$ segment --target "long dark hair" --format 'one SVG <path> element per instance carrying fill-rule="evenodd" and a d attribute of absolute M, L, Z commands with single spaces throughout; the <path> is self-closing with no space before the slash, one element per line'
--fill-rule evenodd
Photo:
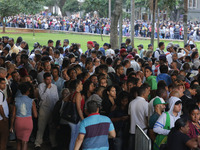
<path fill-rule="evenodd" d="M 56 43 L 55 49 L 56 48 L 57 50 L 60 46 L 60 44 L 61 40 L 57 40 Z"/>

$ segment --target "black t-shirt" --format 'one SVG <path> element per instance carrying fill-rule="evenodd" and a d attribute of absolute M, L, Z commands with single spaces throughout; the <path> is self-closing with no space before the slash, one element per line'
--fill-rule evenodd
<path fill-rule="evenodd" d="M 190 148 L 186 146 L 187 141 L 190 140 L 189 136 L 179 131 L 174 131 L 174 129 L 172 130 L 171 131 L 168 136 L 168 142 L 167 140 L 168 149 L 171 150 L 190 150 Z"/>

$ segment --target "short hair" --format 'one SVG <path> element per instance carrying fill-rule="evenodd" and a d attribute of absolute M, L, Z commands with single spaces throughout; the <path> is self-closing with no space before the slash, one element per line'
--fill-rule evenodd
<path fill-rule="evenodd" d="M 106 63 L 107 65 L 111 65 L 113 61 L 112 58 L 108 57 L 107 59 L 106 57 Z"/>
<path fill-rule="evenodd" d="M 168 66 L 165 65 L 161 65 L 160 68 L 160 72 L 163 73 L 168 73 Z"/>
<path fill-rule="evenodd" d="M 127 38 L 129 39 L 126 39 L 126 42 L 130 44 L 131 43 L 131 39 Z"/>
<path fill-rule="evenodd" d="M 28 55 L 26 54 L 21 54 L 21 59 L 28 59 Z"/>
<path fill-rule="evenodd" d="M 164 42 L 159 42 L 158 46 L 159 48 L 164 45 Z"/>
<path fill-rule="evenodd" d="M 165 88 L 167 85 L 165 81 L 164 80 L 160 80 L 157 85 L 157 89 L 165 89 Z"/>
<path fill-rule="evenodd" d="M 76 73 L 77 71 L 74 69 L 76 68 L 69 68 L 67 71 L 68 77 L 70 74 L 72 70 L 73 72 L 73 69 Z"/>
<path fill-rule="evenodd" d="M 127 59 L 123 61 L 122 64 L 123 66 L 127 65 L 130 61 Z"/>
<path fill-rule="evenodd" d="M 52 70 L 56 69 L 58 72 L 59 74 L 59 70 L 60 71 L 58 67 L 54 66 L 53 68 L 52 66 Z"/>
<path fill-rule="evenodd" d="M 9 40 L 12 40 L 10 41 L 14 42 L 14 39 L 13 38 L 9 38 Z"/>
<path fill-rule="evenodd" d="M 5 50 L 9 52 L 10 48 L 6 46 L 6 47 L 3 48 L 3 50 Z"/>
<path fill-rule="evenodd" d="M 48 44 L 51 43 L 53 43 L 53 40 L 48 40 Z"/>
<path fill-rule="evenodd" d="M 88 102 L 87 105 L 87 110 L 89 114 L 97 112 L 97 111 L 99 107 L 96 101 L 94 100 L 92 100 Z"/>
<path fill-rule="evenodd" d="M 19 85 L 19 89 L 22 95 L 23 94 L 24 94 L 31 89 L 31 85 L 30 82 L 24 82 Z"/>
<path fill-rule="evenodd" d="M 43 78 L 46 79 L 47 77 L 51 77 L 51 74 L 47 72 L 45 74 L 44 72 Z"/>
<path fill-rule="evenodd" d="M 145 83 L 140 86 L 142 87 L 139 87 L 138 92 L 138 96 L 142 96 L 146 91 L 146 89 L 150 87 L 149 84 Z"/>
<path fill-rule="evenodd" d="M 99 69 L 101 70 L 105 70 L 103 71 L 108 72 L 108 66 L 103 64 L 101 64 L 100 66 L 99 64 Z"/>
<path fill-rule="evenodd" d="M 1 67 L 0 68 L 0 73 L 4 73 L 8 71 L 4 68 L 2 67 Z"/>
<path fill-rule="evenodd" d="M 55 50 L 54 53 L 60 55 L 60 51 L 59 50 Z"/>
<path fill-rule="evenodd" d="M 4 78 L 0 78 L 0 82 L 5 81 L 5 79 Z"/>
<path fill-rule="evenodd" d="M 177 120 L 176 120 L 174 129 L 178 130 L 182 127 L 185 127 L 188 121 L 186 117 L 182 118 L 184 117 L 180 118 Z"/>
<path fill-rule="evenodd" d="M 167 91 L 165 88 L 158 88 L 156 91 L 156 95 L 160 97 L 162 97 L 162 94 Z"/>
<path fill-rule="evenodd" d="M 128 77 L 127 84 L 130 83 L 134 84 L 132 85 L 137 85 L 137 84 L 139 80 L 139 79 L 134 77 L 130 77 L 129 79 Z"/>

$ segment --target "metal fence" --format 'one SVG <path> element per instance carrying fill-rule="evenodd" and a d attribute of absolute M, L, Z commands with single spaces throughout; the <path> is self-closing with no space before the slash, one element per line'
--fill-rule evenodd
<path fill-rule="evenodd" d="M 135 150 L 151 150 L 151 140 L 141 128 L 137 125 L 136 124 L 135 139 Z"/>

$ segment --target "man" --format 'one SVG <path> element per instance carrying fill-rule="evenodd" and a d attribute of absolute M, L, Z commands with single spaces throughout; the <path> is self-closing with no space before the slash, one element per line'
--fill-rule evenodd
<path fill-rule="evenodd" d="M 164 102 L 168 100 L 168 94 L 166 89 L 164 88 L 159 88 L 156 90 L 156 94 L 157 96 L 150 101 L 148 105 L 149 113 L 148 112 L 149 115 L 148 115 L 150 119 L 150 116 L 152 116 L 152 115 L 154 112 L 154 108 L 153 103 L 156 98 L 159 98 L 160 99 L 162 103 L 166 103 Z"/>
<path fill-rule="evenodd" d="M 33 66 L 29 63 L 28 55 L 26 54 L 22 54 L 21 57 L 21 64 L 23 64 L 23 68 L 25 68 L 26 69 L 28 73 L 32 70 L 34 70 Z"/>
<path fill-rule="evenodd" d="M 88 49 L 85 53 L 87 57 L 90 57 L 91 56 L 91 52 L 93 49 L 94 45 L 92 41 L 88 41 L 87 43 L 87 47 Z"/>
<path fill-rule="evenodd" d="M 160 73 L 157 77 L 156 79 L 158 83 L 160 80 L 164 80 L 166 83 L 168 87 L 172 82 L 171 78 L 168 74 L 168 66 L 166 65 L 161 65 L 159 69 L 160 69 Z"/>
<path fill-rule="evenodd" d="M 65 80 L 59 77 L 59 68 L 57 67 L 53 67 L 52 70 L 52 74 L 53 78 L 52 83 L 56 85 L 57 86 L 59 98 L 61 97 L 61 93 L 63 88 L 64 88 L 64 84 Z"/>
<path fill-rule="evenodd" d="M 171 97 L 169 101 L 169 111 L 165 113 L 162 114 L 158 119 L 154 126 L 153 131 L 158 134 L 154 143 L 154 150 L 159 150 L 161 144 L 165 144 L 167 142 L 167 138 L 166 138 L 170 131 L 170 129 L 174 127 L 174 124 L 176 120 L 180 118 L 182 106 L 182 104 L 181 100 L 177 97 Z"/>
<path fill-rule="evenodd" d="M 129 39 L 126 39 L 126 42 L 125 42 L 127 50 L 128 53 L 132 52 L 133 47 L 129 44 L 131 44 L 131 39 L 127 38 Z"/>
<path fill-rule="evenodd" d="M 174 53 L 173 44 L 171 43 L 169 43 L 166 48 L 167 52 L 165 53 L 167 61 L 169 65 L 173 62 L 172 57 L 173 51 Z"/>
<path fill-rule="evenodd" d="M 65 50 L 70 48 L 69 44 L 69 40 L 68 39 L 64 39 L 63 45 L 63 49 L 65 52 Z"/>
<path fill-rule="evenodd" d="M 3 56 L 4 56 L 6 61 L 11 61 L 12 59 L 9 53 L 9 47 L 4 47 L 3 50 Z"/>
<path fill-rule="evenodd" d="M 156 60 L 159 60 L 159 56 L 162 54 L 166 54 L 164 52 L 165 46 L 164 42 L 160 42 L 158 45 L 159 48 L 154 52 L 154 58 L 156 58 Z"/>
<path fill-rule="evenodd" d="M 38 72 L 37 80 L 39 84 L 43 82 L 43 77 L 44 73 L 49 72 L 50 74 L 51 70 L 51 65 L 49 61 L 45 61 L 45 63 L 44 61 L 42 65 L 43 65 L 44 70 L 39 73 Z"/>
<path fill-rule="evenodd" d="M 130 102 L 128 110 L 128 114 L 130 115 L 130 129 L 129 133 L 131 134 L 130 137 L 129 146 L 129 150 L 134 150 L 135 144 L 135 129 L 136 125 L 139 125 L 144 131 L 147 127 L 148 121 L 147 123 L 148 117 L 148 102 L 147 102 L 149 94 L 150 94 L 150 86 L 148 84 L 144 83 L 140 88 L 139 86 L 138 92 L 138 96 L 134 100 Z"/>
<path fill-rule="evenodd" d="M 153 45 L 151 44 L 148 45 L 148 50 L 154 51 L 153 50 Z"/>
<path fill-rule="evenodd" d="M 111 49 L 111 45 L 109 44 L 108 48 L 105 53 L 106 56 L 109 57 L 113 58 L 115 55 L 115 53 L 113 49 Z"/>
<path fill-rule="evenodd" d="M 79 150 L 82 144 L 82 149 L 85 150 L 90 150 L 103 149 L 107 150 L 109 149 L 108 136 L 112 138 L 115 138 L 116 135 L 113 124 L 109 118 L 105 116 L 100 115 L 99 112 L 99 107 L 97 103 L 97 102 L 93 101 L 88 102 L 87 105 L 87 111 L 89 114 L 89 116 L 82 121 L 80 125 L 79 135 L 78 136 L 76 141 L 74 150 Z"/>
<path fill-rule="evenodd" d="M 11 85 L 10 85 L 12 92 L 12 96 L 14 100 L 16 94 L 18 90 L 18 88 L 20 81 L 20 76 L 18 72 L 16 71 L 15 71 L 11 73 L 12 78 Z"/>
<path fill-rule="evenodd" d="M 168 104 L 164 102 L 164 101 L 157 97 L 157 99 L 156 97 L 153 101 L 154 113 L 150 116 L 149 123 L 149 135 L 151 140 L 154 141 L 156 137 L 156 135 L 153 131 L 153 128 L 160 115 L 163 113 L 161 112 L 164 112 L 166 107 L 165 104 Z"/>
<path fill-rule="evenodd" d="M 36 138 L 35 143 L 35 148 L 39 150 L 43 141 L 43 136 L 47 123 L 49 126 L 49 130 L 51 146 L 54 148 L 56 147 L 56 143 L 55 136 L 56 131 L 55 128 L 52 127 L 52 122 L 51 124 L 52 118 L 52 112 L 55 104 L 59 99 L 58 93 L 56 85 L 52 84 L 51 81 L 51 74 L 47 72 L 43 74 L 44 82 L 44 83 L 39 84 L 38 88 L 39 90 L 39 95 L 41 99 L 40 107 L 39 110 L 38 125 L 38 129 Z"/>
<path fill-rule="evenodd" d="M 8 43 L 9 44 L 11 48 L 9 52 L 10 56 L 13 52 L 14 53 L 18 54 L 19 53 L 19 49 L 14 43 L 14 39 L 13 38 L 9 38 Z"/>
<path fill-rule="evenodd" d="M 0 149 L 2 150 L 6 150 L 8 140 L 9 132 L 9 128 L 8 130 L 9 125 L 8 120 L 9 110 L 7 101 L 4 94 L 3 90 L 5 90 L 6 86 L 6 82 L 4 78 L 0 78 Z"/>
<path fill-rule="evenodd" d="M 48 40 L 48 47 L 52 47 L 53 49 L 53 42 L 54 44 L 53 40 Z"/>
<path fill-rule="evenodd" d="M 140 55 L 139 53 L 140 58 L 143 58 L 144 48 L 143 50 L 143 45 L 141 44 L 137 46 L 139 51 L 140 51 Z"/>
<path fill-rule="evenodd" d="M 3 39 L 4 47 L 9 47 L 7 48 L 11 49 L 11 47 L 8 43 L 8 41 L 9 37 L 7 36 L 3 36 Z"/>

